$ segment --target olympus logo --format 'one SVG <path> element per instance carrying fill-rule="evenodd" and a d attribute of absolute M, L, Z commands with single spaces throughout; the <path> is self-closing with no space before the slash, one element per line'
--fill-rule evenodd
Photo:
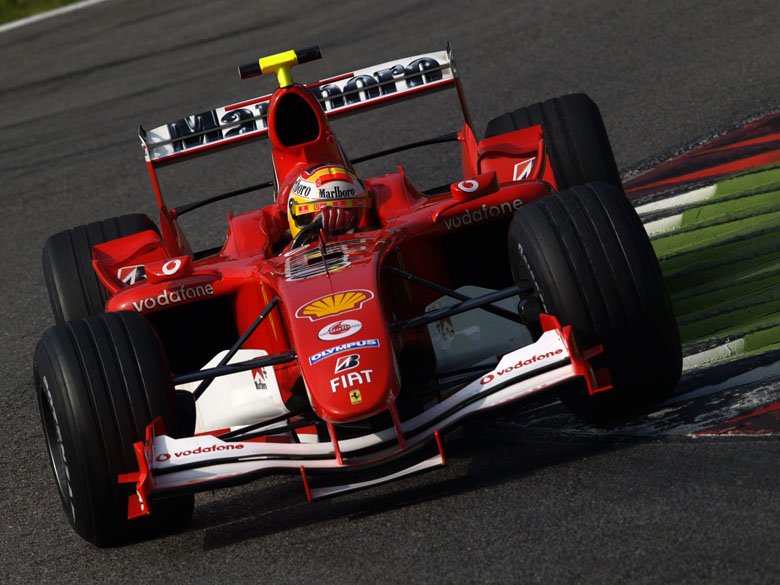
<path fill-rule="evenodd" d="M 326 349 L 313 355 L 309 359 L 310 366 L 316 363 L 333 355 L 354 349 L 373 347 L 379 347 L 380 343 L 378 339 L 368 339 L 364 340 L 350 342 Z"/>

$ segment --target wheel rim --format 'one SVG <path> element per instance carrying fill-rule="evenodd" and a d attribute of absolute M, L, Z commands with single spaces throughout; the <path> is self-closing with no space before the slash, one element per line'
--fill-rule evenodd
<path fill-rule="evenodd" d="M 48 456 L 54 473 L 59 494 L 65 511 L 71 521 L 75 521 L 75 508 L 73 497 L 72 483 L 65 453 L 65 449 L 60 428 L 46 379 L 44 376 L 39 390 L 41 394 L 41 414 L 42 424 L 47 445 Z"/>

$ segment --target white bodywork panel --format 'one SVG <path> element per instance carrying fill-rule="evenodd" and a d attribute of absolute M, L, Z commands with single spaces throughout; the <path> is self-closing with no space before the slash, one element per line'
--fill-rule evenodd
<path fill-rule="evenodd" d="M 273 366 L 216 377 L 196 402 L 196 433 L 247 425 L 279 416 L 289 412 L 283 403 Z M 266 351 L 254 349 L 239 349 L 228 364 L 251 360 L 268 355 Z M 218 353 L 201 369 L 215 368 L 226 354 L 226 350 Z M 193 392 L 201 382 L 197 381 L 177 386 L 177 389 Z"/>

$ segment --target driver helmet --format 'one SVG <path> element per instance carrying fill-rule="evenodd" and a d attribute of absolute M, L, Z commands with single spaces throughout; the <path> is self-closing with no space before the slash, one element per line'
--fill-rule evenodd
<path fill-rule="evenodd" d="M 366 214 L 373 206 L 373 199 L 359 178 L 350 170 L 341 164 L 328 163 L 314 167 L 302 172 L 293 183 L 288 200 L 288 219 L 292 237 L 296 236 L 302 228 L 311 223 L 324 207 L 333 207 L 353 210 L 356 218 L 355 226 L 360 225 Z"/>

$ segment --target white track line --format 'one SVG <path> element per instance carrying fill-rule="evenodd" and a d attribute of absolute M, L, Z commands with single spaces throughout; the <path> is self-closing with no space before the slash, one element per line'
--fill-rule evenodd
<path fill-rule="evenodd" d="M 651 238 L 670 232 L 672 232 L 680 228 L 682 224 L 683 216 L 684 215 L 680 214 L 646 223 L 644 226 L 647 233 Z"/>
<path fill-rule="evenodd" d="M 687 356 L 683 360 L 683 371 L 687 371 L 696 368 L 712 365 L 713 363 L 740 356 L 744 352 L 745 338 L 739 338 L 719 346 L 711 348 L 701 352 Z"/>
<path fill-rule="evenodd" d="M 28 25 L 46 19 L 101 3 L 107 0 L 84 0 L 79 2 L 56 9 L 41 13 L 25 18 L 0 25 L 0 33 Z"/>
<path fill-rule="evenodd" d="M 636 207 L 636 211 L 640 216 L 646 214 L 665 210 L 701 202 L 712 198 L 715 194 L 717 185 L 710 186 L 697 189 L 678 195 Z"/>

